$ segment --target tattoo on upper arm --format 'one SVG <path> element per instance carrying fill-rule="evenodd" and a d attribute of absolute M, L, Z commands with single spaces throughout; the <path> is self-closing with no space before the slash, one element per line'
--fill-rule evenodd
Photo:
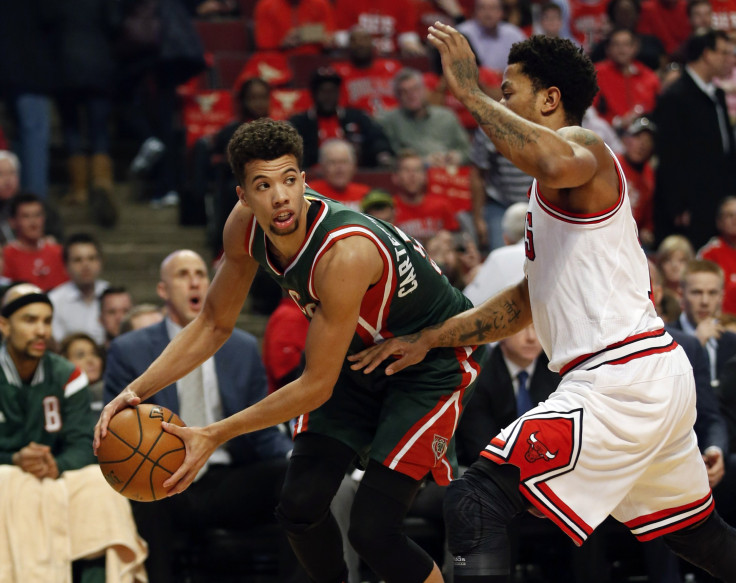
<path fill-rule="evenodd" d="M 590 146 L 599 142 L 598 136 L 594 133 L 590 131 L 583 128 L 578 128 L 573 131 L 570 137 L 575 142 L 585 146 Z"/>

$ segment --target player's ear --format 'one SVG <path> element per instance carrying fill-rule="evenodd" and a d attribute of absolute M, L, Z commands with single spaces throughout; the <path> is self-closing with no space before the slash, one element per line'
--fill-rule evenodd
<path fill-rule="evenodd" d="M 544 101 L 542 105 L 542 113 L 551 113 L 555 111 L 560 105 L 561 101 L 561 95 L 560 91 L 557 87 L 553 86 L 546 89 L 544 93 Z"/>
<path fill-rule="evenodd" d="M 241 204 L 242 204 L 247 207 L 248 205 L 245 196 L 244 188 L 243 190 L 239 185 L 237 186 L 236 187 L 236 193 Z"/>
<path fill-rule="evenodd" d="M 0 317 L 0 334 L 1 332 L 3 338 L 8 338 L 9 336 L 9 323 L 8 319 L 4 317 Z"/>

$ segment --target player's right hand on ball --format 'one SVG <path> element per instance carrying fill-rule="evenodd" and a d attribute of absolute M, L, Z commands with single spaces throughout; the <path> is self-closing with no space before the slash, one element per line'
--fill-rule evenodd
<path fill-rule="evenodd" d="M 106 436 L 109 422 L 114 415 L 121 410 L 127 407 L 136 407 L 142 400 L 131 390 L 126 388 L 104 407 L 94 429 L 93 450 L 95 455 L 97 455 L 98 448 L 102 439 Z"/>
<path fill-rule="evenodd" d="M 422 341 L 421 333 L 404 336 L 390 339 L 365 349 L 354 355 L 348 355 L 348 360 L 352 362 L 351 369 L 356 370 L 364 369 L 364 374 L 369 374 L 384 360 L 391 356 L 397 359 L 386 367 L 385 374 L 391 375 L 423 360 L 429 348 Z"/>

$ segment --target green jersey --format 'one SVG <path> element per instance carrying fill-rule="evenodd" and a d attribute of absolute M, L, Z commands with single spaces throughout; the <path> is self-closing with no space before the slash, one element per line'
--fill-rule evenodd
<path fill-rule="evenodd" d="M 77 469 L 96 462 L 92 448 L 93 431 L 95 419 L 90 407 L 87 376 L 65 358 L 47 351 L 42 358 L 30 383 L 24 383 L 19 376 L 13 361 L 4 345 L 0 349 L 0 464 L 12 464 L 12 455 L 32 442 L 50 446 L 60 473 L 66 470 Z"/>
<path fill-rule="evenodd" d="M 315 288 L 314 273 L 317 262 L 335 243 L 346 237 L 359 236 L 364 237 L 373 243 L 383 259 L 384 267 L 382 279 L 368 289 L 362 302 L 356 332 L 350 347 L 350 352 L 357 352 L 383 339 L 416 332 L 429 325 L 436 324 L 473 306 L 458 289 L 454 288 L 418 242 L 390 224 L 354 211 L 307 188 L 306 197 L 310 202 L 306 237 L 298 253 L 284 269 L 280 268 L 268 252 L 266 235 L 253 218 L 247 231 L 246 249 L 288 293 L 307 317 L 311 318 L 320 300 Z"/>

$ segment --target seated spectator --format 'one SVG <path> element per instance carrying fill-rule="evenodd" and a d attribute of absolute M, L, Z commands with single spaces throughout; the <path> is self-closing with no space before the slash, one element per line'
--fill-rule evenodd
<path fill-rule="evenodd" d="M 654 172 L 651 162 L 654 151 L 654 134 L 657 128 L 647 117 L 641 117 L 634 120 L 627 128 L 623 136 L 624 152 L 618 158 L 627 180 L 627 188 L 633 214 L 636 221 L 640 240 L 645 249 L 649 249 L 654 243 L 654 221 L 653 216 Z"/>
<path fill-rule="evenodd" d="M 399 154 L 392 179 L 395 187 L 394 194 L 396 213 L 394 224 L 407 234 L 424 243 L 442 229 L 454 232 L 459 230 L 459 226 L 454 209 L 449 199 L 444 196 L 427 192 L 427 173 L 422 158 L 413 151 L 406 150 Z"/>
<path fill-rule="evenodd" d="M 260 51 L 281 50 L 289 55 L 300 54 L 318 54 L 332 43 L 332 36 L 335 29 L 334 14 L 332 4 L 327 0 L 258 0 L 255 5 L 253 16 L 256 48 Z"/>
<path fill-rule="evenodd" d="M 100 322 L 104 331 L 104 342 L 100 344 L 105 348 L 108 348 L 111 341 L 121 333 L 120 328 L 122 320 L 131 309 L 133 302 L 130 294 L 124 286 L 112 286 L 107 288 L 99 295 L 99 314 Z"/>
<path fill-rule="evenodd" d="M 95 462 L 91 446 L 95 417 L 90 408 L 90 396 L 86 374 L 67 360 L 46 349 L 51 339 L 52 304 L 40 288 L 31 284 L 18 284 L 4 293 L 0 310 L 0 330 L 5 340 L 0 350 L 0 411 L 3 421 L 0 425 L 0 520 L 4 536 L 0 538 L 0 578 L 5 581 L 51 581 L 68 580 L 74 567 L 80 581 L 102 583 L 111 580 L 130 583 L 148 581 L 142 564 L 146 554 L 145 542 L 138 537 L 127 500 L 109 487 Z"/>
<path fill-rule="evenodd" d="M 87 375 L 92 409 L 97 412 L 101 412 L 103 401 L 103 387 L 104 355 L 102 349 L 91 336 L 83 332 L 75 332 L 63 338 L 59 346 L 59 354 L 68 360 Z"/>
<path fill-rule="evenodd" d="M 476 272 L 474 277 L 463 290 L 464 294 L 476 307 L 499 291 L 516 281 L 520 281 L 524 275 L 523 267 L 525 259 L 525 251 L 524 234 L 528 204 L 524 202 L 518 202 L 509 206 L 504 213 L 501 225 L 502 229 L 504 245 L 491 251 Z"/>
<path fill-rule="evenodd" d="M 401 68 L 401 63 L 397 60 L 392 58 L 376 57 L 371 34 L 366 29 L 356 26 L 350 31 L 348 49 L 347 60 L 336 61 L 332 64 L 334 68 L 342 78 L 341 105 L 345 107 L 354 107 L 362 110 L 374 117 L 386 110 L 396 106 L 397 102 L 393 89 L 392 82 L 395 75 Z"/>
<path fill-rule="evenodd" d="M 362 110 L 338 107 L 342 78 L 333 68 L 321 67 L 314 72 L 310 81 L 310 90 L 313 96 L 314 106 L 307 111 L 293 116 L 289 121 L 294 125 L 304 140 L 304 153 L 303 168 L 310 168 L 318 162 L 318 150 L 324 142 L 332 138 L 345 139 L 355 147 L 359 167 L 373 167 L 390 163 L 392 153 L 390 144 L 382 128 Z"/>
<path fill-rule="evenodd" d="M 152 582 L 163 583 L 174 580 L 172 547 L 176 533 L 193 533 L 208 527 L 235 528 L 273 522 L 273 515 L 292 444 L 288 436 L 273 427 L 232 439 L 213 454 L 193 485 L 180 495 L 160 500 L 155 504 L 133 502 L 133 511 L 139 530 L 149 544 L 149 558 L 145 564 Z M 242 410 L 264 397 L 267 391 L 266 378 L 256 339 L 251 335 L 236 329 L 215 355 L 178 382 L 156 393 L 149 401 L 168 408 L 178 414 L 188 425 L 203 426 Z M 157 292 L 165 303 L 166 319 L 161 323 L 121 335 L 112 342 L 108 353 L 104 391 L 105 401 L 111 400 L 146 369 L 183 327 L 193 320 L 201 310 L 210 281 L 206 266 L 200 255 L 188 250 L 177 250 L 162 261 Z M 284 555 L 280 564 L 282 580 L 286 581 L 296 565 L 293 556 L 284 543 Z"/>
<path fill-rule="evenodd" d="M 596 44 L 602 41 L 609 29 L 609 24 L 607 12 L 608 0 L 570 0 L 570 28 L 574 40 L 581 45 L 588 54 Z"/>
<path fill-rule="evenodd" d="M 395 202 L 393 196 L 385 190 L 377 189 L 372 189 L 361 199 L 360 206 L 360 211 L 363 213 L 385 221 L 392 224 L 395 222 Z"/>
<path fill-rule="evenodd" d="M 648 34 L 637 33 L 641 7 L 639 0 L 612 0 L 608 3 L 607 10 L 611 30 L 624 29 L 631 31 L 638 39 L 635 59 L 654 71 L 660 70 L 668 60 L 663 43 L 655 36 Z M 606 58 L 607 44 L 607 38 L 593 46 L 591 53 L 591 59 L 596 63 Z"/>
<path fill-rule="evenodd" d="M 658 76 L 645 65 L 635 59 L 639 44 L 636 34 L 629 29 L 619 28 L 611 32 L 607 40 L 606 59 L 596 64 L 598 83 L 600 90 L 595 99 L 594 105 L 603 118 L 620 131 L 624 131 L 635 118 L 653 110 L 660 90 L 660 82 Z"/>
<path fill-rule="evenodd" d="M 538 25 L 534 27 L 533 34 L 541 34 L 553 38 L 570 38 L 569 30 L 565 32 L 565 24 L 562 5 L 551 1 L 546 1 L 539 8 L 539 18 Z"/>
<path fill-rule="evenodd" d="M 457 117 L 448 107 L 429 104 L 429 97 L 423 76 L 418 70 L 404 67 L 394 78 L 394 91 L 400 106 L 384 113 L 378 119 L 385 132 L 393 151 L 398 152 L 405 149 L 412 149 L 420 155 L 429 166 L 456 166 L 468 163 L 470 144 L 467 133 Z"/>
<path fill-rule="evenodd" d="M 715 262 L 723 269 L 725 281 L 723 305 L 723 313 L 736 315 L 736 196 L 729 196 L 724 199 L 719 206 L 716 221 L 718 235 L 710 240 L 706 245 L 699 250 L 697 257 Z"/>
<path fill-rule="evenodd" d="M 526 35 L 519 27 L 504 20 L 504 7 L 501 0 L 475 0 L 474 16 L 461 24 L 456 28 L 467 37 L 482 65 L 500 73 L 506 69 L 508 54 L 513 43 L 526 39 Z"/>
<path fill-rule="evenodd" d="M 268 383 L 268 393 L 271 393 L 300 376 L 303 368 L 302 357 L 304 350 L 309 322 L 297 304 L 291 297 L 285 295 L 269 318 L 264 332 L 262 352 Z"/>
<path fill-rule="evenodd" d="M 336 0 L 335 6 L 336 22 L 336 44 L 341 47 L 347 46 L 348 38 L 348 31 L 357 26 L 369 32 L 372 36 L 374 47 L 379 55 L 388 56 L 399 52 L 403 56 L 419 56 L 424 54 L 424 47 L 416 30 L 417 17 L 414 0 Z"/>
<path fill-rule="evenodd" d="M 120 325 L 120 335 L 156 324 L 162 321 L 165 317 L 161 307 L 150 303 L 144 303 L 133 306 L 124 317 Z"/>
<path fill-rule="evenodd" d="M 643 0 L 641 7 L 641 13 L 638 28 L 638 33 L 653 35 L 661 41 L 667 54 L 672 54 L 683 44 L 693 31 L 687 15 L 687 2 L 683 0 Z"/>
<path fill-rule="evenodd" d="M 332 138 L 323 143 L 319 151 L 319 165 L 322 175 L 322 179 L 309 180 L 309 186 L 321 194 L 344 204 L 355 210 L 359 210 L 359 204 L 364 195 L 371 189 L 368 185 L 354 182 L 352 180 L 357 170 L 357 162 L 354 148 L 348 141 L 337 138 Z"/>
<path fill-rule="evenodd" d="M 5 150 L 0 150 L 0 244 L 4 244 L 14 239 L 14 235 L 9 223 L 10 201 L 19 191 L 20 184 L 19 167 L 20 164 L 17 156 L 12 152 Z"/>
<path fill-rule="evenodd" d="M 71 279 L 50 291 L 49 296 L 55 308 L 52 330 L 54 339 L 59 342 L 68 335 L 75 332 L 84 332 L 92 337 L 96 343 L 102 344 L 105 340 L 105 331 L 101 323 L 99 297 L 108 286 L 108 282 L 98 278 L 102 270 L 102 256 L 99 242 L 92 236 L 86 233 L 78 233 L 70 236 L 65 242 L 63 248 L 63 256 L 65 267 Z"/>
<path fill-rule="evenodd" d="M 686 237 L 679 235 L 672 235 L 667 237 L 660 243 L 656 253 L 656 265 L 662 271 L 664 294 L 660 313 L 667 324 L 673 322 L 680 316 L 680 304 L 682 295 L 681 282 L 685 267 L 696 256 L 693 247 Z"/>
<path fill-rule="evenodd" d="M 504 245 L 502 223 L 505 212 L 513 204 L 517 202 L 527 203 L 529 189 L 532 183 L 532 177 L 520 170 L 497 150 L 494 144 L 482 130 L 478 129 L 473 136 L 471 155 L 472 164 L 470 177 L 473 223 L 480 248 L 492 251 Z"/>
<path fill-rule="evenodd" d="M 462 290 L 474 278 L 481 261 L 480 254 L 477 247 L 471 237 L 465 232 L 452 233 L 445 230 L 441 230 L 426 242 L 425 248 L 428 254 L 441 270 L 453 286 Z"/>
<path fill-rule="evenodd" d="M 14 281 L 23 281 L 35 284 L 43 290 L 47 291 L 65 282 L 69 279 L 64 266 L 62 247 L 45 236 L 45 212 L 43 202 L 35 194 L 22 193 L 15 196 L 10 203 L 10 225 L 17 238 L 3 247 L 4 270 L 3 275 Z"/>

